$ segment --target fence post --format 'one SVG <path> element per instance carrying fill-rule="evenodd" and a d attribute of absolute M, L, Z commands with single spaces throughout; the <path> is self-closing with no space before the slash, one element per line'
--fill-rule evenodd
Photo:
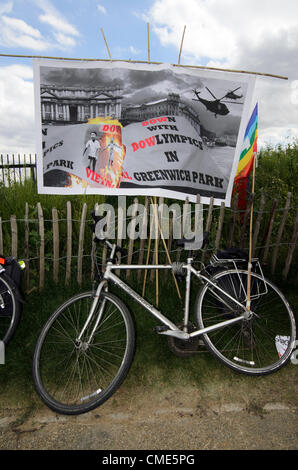
<path fill-rule="evenodd" d="M 18 237 L 17 222 L 15 214 L 10 217 L 11 229 L 11 254 L 12 256 L 17 258 L 18 252 Z"/>
<path fill-rule="evenodd" d="M 85 226 L 87 209 L 87 205 L 88 204 L 84 203 L 82 211 L 80 227 L 79 238 L 78 256 L 77 275 L 77 281 L 80 286 L 81 286 L 82 282 L 82 264 L 83 260 L 84 242 Z"/>
<path fill-rule="evenodd" d="M 145 245 L 147 238 L 147 230 L 148 214 L 148 210 L 149 198 L 150 197 L 146 196 L 145 201 L 145 207 L 143 217 L 141 232 L 140 243 L 140 250 L 139 254 L 138 263 L 139 265 L 143 264 L 144 252 Z M 140 270 L 139 268 L 137 278 L 140 283 L 142 272 L 141 268 Z"/>
<path fill-rule="evenodd" d="M 136 220 L 136 216 L 138 209 L 138 200 L 139 199 L 135 198 L 132 210 L 132 218 L 130 224 L 130 230 L 128 235 L 129 237 L 128 256 L 127 260 L 127 264 L 131 264 L 132 260 L 133 251 L 133 247 L 135 239 Z M 130 276 L 131 270 L 127 270 L 126 273 L 127 280 Z"/>
<path fill-rule="evenodd" d="M 297 240 L 298 234 L 298 211 L 297 209 L 293 233 L 292 236 L 289 249 L 284 268 L 282 275 L 284 280 L 287 278 L 292 260 Z"/>
<path fill-rule="evenodd" d="M 71 202 L 67 200 L 66 208 L 67 206 L 67 243 L 66 264 L 65 285 L 69 283 L 71 275 L 71 267 L 72 247 L 72 211 Z"/>
<path fill-rule="evenodd" d="M 59 227 L 58 216 L 58 212 L 56 208 L 52 208 L 53 231 L 53 279 L 55 283 L 58 283 L 59 277 Z"/>
<path fill-rule="evenodd" d="M 39 289 L 43 289 L 44 285 L 45 263 L 45 248 L 44 227 L 44 220 L 42 208 L 40 203 L 37 203 L 37 207 L 39 224 L 40 245 L 39 254 Z"/>
<path fill-rule="evenodd" d="M 122 241 L 124 237 L 126 234 L 126 225 L 125 221 L 126 219 L 125 215 L 126 215 L 124 210 L 123 207 L 119 207 L 119 201 L 118 204 L 118 217 L 117 238 L 117 245 L 122 248 Z M 117 263 L 120 264 L 121 262 L 121 254 L 122 253 L 118 252 L 117 257 Z M 116 275 L 120 277 L 121 275 L 121 270 L 116 270 Z M 125 205 L 126 207 L 126 202 Z"/>
<path fill-rule="evenodd" d="M 106 266 L 107 254 L 107 246 L 108 245 L 104 244 L 102 255 L 102 272 L 104 272 Z M 107 217 L 106 215 L 107 221 L 106 225 L 107 227 L 107 231 L 109 234 L 110 227 L 111 217 L 111 213 L 110 209 L 107 213 Z"/>
<path fill-rule="evenodd" d="M 91 238 L 92 239 L 91 246 L 92 246 L 91 251 L 91 281 L 93 281 L 95 276 L 95 266 L 94 257 L 96 250 L 96 244 L 94 240 L 95 238 L 95 233 L 96 232 L 92 231 Z M 94 213 L 97 214 L 98 208 L 98 203 L 95 203 L 94 208 Z"/>
<path fill-rule="evenodd" d="M 271 273 L 274 274 L 276 266 L 278 250 L 279 250 L 280 243 L 286 220 L 290 207 L 291 196 L 291 192 L 289 192 L 287 196 L 287 198 L 281 223 L 279 227 L 278 233 L 277 236 L 276 245 L 274 248 L 272 259 Z"/>
<path fill-rule="evenodd" d="M 235 229 L 237 215 L 238 199 L 238 193 L 236 193 L 236 194 L 233 201 L 232 212 L 232 216 L 230 220 L 231 222 L 229 236 L 227 245 L 229 249 L 230 248 L 231 248 L 233 244 L 234 231 Z"/>
<path fill-rule="evenodd" d="M 25 223 L 24 244 L 24 255 L 26 268 L 25 273 L 25 286 L 27 292 L 29 290 L 30 280 L 29 258 L 29 206 L 27 202 L 26 201 L 25 208 Z"/>
<path fill-rule="evenodd" d="M 253 237 L 253 241 L 252 256 L 254 256 L 254 254 L 256 247 L 258 237 L 260 228 L 261 222 L 262 217 L 265 204 L 265 196 L 263 192 L 262 191 L 259 209 L 254 232 Z"/>
<path fill-rule="evenodd" d="M 272 207 L 270 218 L 268 230 L 266 241 L 265 248 L 262 260 L 263 264 L 264 263 L 266 262 L 269 250 L 269 247 L 270 241 L 273 225 L 274 219 L 277 203 L 277 199 L 275 199 Z"/>
<path fill-rule="evenodd" d="M 210 199 L 210 204 L 209 204 L 207 220 L 206 225 L 205 231 L 210 233 L 210 230 L 212 221 L 213 209 L 214 202 L 214 198 L 213 195 Z M 205 259 L 207 248 L 208 242 L 205 247 L 203 249 L 201 261 L 203 263 Z"/>
<path fill-rule="evenodd" d="M 225 203 L 223 202 L 221 202 L 220 213 L 218 225 L 218 228 L 216 236 L 215 244 L 215 248 L 218 249 L 220 241 L 222 230 L 224 218 L 225 207 Z"/>
<path fill-rule="evenodd" d="M 244 241 L 246 232 L 246 228 L 249 220 L 249 216 L 251 211 L 251 206 L 253 202 L 253 197 L 252 194 L 248 204 L 245 212 L 240 235 L 239 246 L 242 249 L 244 245 Z M 241 213 L 240 216 L 241 218 Z"/>

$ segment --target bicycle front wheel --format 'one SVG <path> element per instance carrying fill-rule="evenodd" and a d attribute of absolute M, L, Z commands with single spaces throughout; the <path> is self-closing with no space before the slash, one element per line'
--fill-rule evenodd
<path fill-rule="evenodd" d="M 98 302 L 94 313 L 89 325 L 80 341 L 77 340 L 90 311 L 94 298 L 94 293 L 87 292 L 72 297 L 54 312 L 45 325 L 40 335 L 36 345 L 33 361 L 33 378 L 37 392 L 48 407 L 59 413 L 66 414 L 80 414 L 90 411 L 105 402 L 118 388 L 123 381 L 127 374 L 133 358 L 135 338 L 134 327 L 130 314 L 124 304 L 115 296 L 109 293 L 102 293 Z M 97 327 L 96 322 L 101 308 L 102 312 L 101 319 Z M 90 341 L 90 335 L 95 327 L 95 333 Z"/>
<path fill-rule="evenodd" d="M 203 340 L 212 353 L 227 366 L 241 373 L 252 375 L 263 375 L 275 372 L 289 361 L 294 347 L 296 330 L 294 315 L 288 302 L 278 288 L 270 281 L 255 273 L 251 273 L 251 318 L 203 334 Z M 248 271 L 232 269 L 216 274 L 211 280 L 220 290 L 207 283 L 203 286 L 196 303 L 196 317 L 199 328 L 203 328 L 213 326 L 220 322 L 240 316 L 244 310 L 224 294 L 222 290 L 245 306 L 247 298 L 247 289 Z"/>

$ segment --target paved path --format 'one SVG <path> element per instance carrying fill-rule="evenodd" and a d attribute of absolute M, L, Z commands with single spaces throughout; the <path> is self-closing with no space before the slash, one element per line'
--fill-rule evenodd
<path fill-rule="evenodd" d="M 28 449 L 117 450 L 170 450 L 239 449 L 243 450 L 266 449 L 270 450 L 289 449 L 298 449 L 298 425 L 297 406 L 276 402 L 267 402 L 261 406 L 256 403 L 247 404 L 243 401 L 227 402 L 219 404 L 210 402 L 199 405 L 194 405 L 195 400 L 191 399 L 192 393 L 191 388 L 182 399 L 173 393 L 160 397 L 141 397 L 137 400 L 128 400 L 127 396 L 112 398 L 102 406 L 90 413 L 78 416 L 67 416 L 57 415 L 41 405 L 34 411 L 19 409 L 2 409 L 0 413 L 0 449 Z"/>

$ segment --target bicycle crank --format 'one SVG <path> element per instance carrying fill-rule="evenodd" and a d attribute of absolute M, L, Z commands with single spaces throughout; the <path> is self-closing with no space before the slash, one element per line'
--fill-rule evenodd
<path fill-rule="evenodd" d="M 187 357 L 191 356 L 196 353 L 198 353 L 201 346 L 204 345 L 202 339 L 197 336 L 190 338 L 188 334 L 196 330 L 195 326 L 188 322 L 187 329 L 188 333 L 183 333 L 188 336 L 188 338 L 176 337 L 172 335 L 168 337 L 168 346 L 172 353 L 179 357 Z M 185 325 L 178 325 L 178 328 L 183 328 Z"/>

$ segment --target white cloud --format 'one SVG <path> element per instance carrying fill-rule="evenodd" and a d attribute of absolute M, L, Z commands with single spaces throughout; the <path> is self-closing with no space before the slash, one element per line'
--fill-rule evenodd
<path fill-rule="evenodd" d="M 27 35 L 40 39 L 41 38 L 41 34 L 39 30 L 30 26 L 24 21 L 20 19 L 9 17 L 3 15 L 1 19 L 4 25 L 8 26 L 11 29 L 17 32 L 26 34 Z"/>
<path fill-rule="evenodd" d="M 49 25 L 55 30 L 63 32 L 64 34 L 68 34 L 74 36 L 79 36 L 79 34 L 75 27 L 70 24 L 64 19 L 53 13 L 45 13 L 47 14 L 40 15 L 39 18 L 40 21 Z"/>
<path fill-rule="evenodd" d="M 40 22 L 49 26 L 50 30 L 46 38 L 38 29 L 33 27 L 21 19 L 6 15 L 11 12 L 13 7 L 12 1 L 0 6 L 0 44 L 7 47 L 19 47 L 39 51 L 43 51 L 51 48 L 66 49 L 70 47 L 75 47 L 77 43 L 77 38 L 81 37 L 76 27 L 69 23 L 57 9 L 47 0 L 34 0 L 36 4 L 43 12 L 39 16 Z"/>
<path fill-rule="evenodd" d="M 2 15 L 0 18 L 0 44 L 4 46 L 11 47 L 15 46 L 35 50 L 41 51 L 46 50 L 50 46 L 49 41 L 44 38 L 38 29 L 32 27 L 22 20 L 17 18 Z"/>
<path fill-rule="evenodd" d="M 60 32 L 56 32 L 55 31 L 54 36 L 58 44 L 60 44 L 63 48 L 68 47 L 74 47 L 76 44 L 76 42 L 74 38 L 70 36 L 68 36 Z"/>
<path fill-rule="evenodd" d="M 76 27 L 70 23 L 54 5 L 48 0 L 35 0 L 36 5 L 42 10 L 42 14 L 39 15 L 39 19 L 42 23 L 46 24 L 51 27 L 53 35 L 57 42 L 56 45 L 60 48 L 74 47 L 77 43 L 77 38 L 79 38 L 80 34 Z"/>
<path fill-rule="evenodd" d="M 103 5 L 99 4 L 97 6 L 98 11 L 106 15 L 107 12 L 105 7 Z"/>
<path fill-rule="evenodd" d="M 32 79 L 33 75 L 32 68 L 28 66 L 23 66 L 11 65 L 13 66 L 0 67 L 0 114 L 2 118 L 0 121 L 0 137 L 1 135 L 0 153 L 4 154 L 9 153 L 35 153 L 34 124 L 34 103 L 33 84 Z"/>

